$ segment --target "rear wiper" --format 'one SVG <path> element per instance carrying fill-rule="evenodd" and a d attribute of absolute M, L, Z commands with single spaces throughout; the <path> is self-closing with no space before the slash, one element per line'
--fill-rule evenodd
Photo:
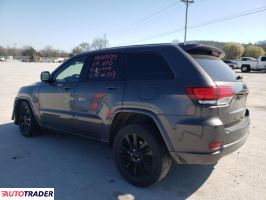
<path fill-rule="evenodd" d="M 243 78 L 243 76 L 240 76 L 240 75 L 236 77 L 236 80 L 242 80 Z"/>

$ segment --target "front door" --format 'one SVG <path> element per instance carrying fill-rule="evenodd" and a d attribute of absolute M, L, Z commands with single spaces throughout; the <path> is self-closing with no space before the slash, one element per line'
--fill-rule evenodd
<path fill-rule="evenodd" d="M 40 109 L 40 118 L 43 125 L 70 132 L 74 131 L 73 120 L 74 115 L 73 112 L 75 100 L 74 95 L 76 87 L 80 79 L 81 72 L 86 59 L 86 56 L 77 57 L 70 60 L 65 63 L 55 71 L 52 75 L 52 81 L 48 83 L 42 83 L 39 93 Z"/>
<path fill-rule="evenodd" d="M 114 52 L 108 53 L 98 54 L 92 55 L 88 63 L 88 67 L 87 74 L 85 80 L 80 82 L 76 90 L 76 96 L 75 94 L 76 101 L 75 108 L 76 111 L 75 116 L 75 126 L 79 133 L 88 137 L 97 139 L 103 141 L 108 140 L 108 135 L 110 128 L 111 120 L 115 113 L 122 109 L 123 96 L 124 92 L 125 85 L 124 68 L 124 62 L 123 53 Z"/>

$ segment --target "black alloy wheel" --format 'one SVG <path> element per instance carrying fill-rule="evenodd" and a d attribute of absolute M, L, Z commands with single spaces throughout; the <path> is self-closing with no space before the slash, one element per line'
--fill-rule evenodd
<path fill-rule="evenodd" d="M 27 102 L 22 102 L 19 107 L 18 120 L 19 120 L 18 123 L 20 131 L 23 136 L 29 137 L 33 135 L 36 130 L 38 126 L 37 122 L 36 121 L 33 113 L 31 109 L 31 108 Z"/>
<path fill-rule="evenodd" d="M 146 187 L 151 185 L 163 179 L 167 174 L 170 168 L 172 160 L 166 147 L 164 143 L 158 134 L 156 127 L 139 124 L 129 124 L 122 128 L 117 134 L 114 140 L 113 149 L 114 158 L 118 169 L 124 178 L 130 183 L 136 186 L 142 187 Z"/>

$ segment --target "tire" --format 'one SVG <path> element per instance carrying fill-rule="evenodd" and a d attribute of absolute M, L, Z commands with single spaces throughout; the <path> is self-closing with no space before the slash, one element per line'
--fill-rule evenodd
<path fill-rule="evenodd" d="M 233 71 L 235 69 L 233 65 L 230 65 L 230 67 Z"/>
<path fill-rule="evenodd" d="M 30 106 L 26 101 L 23 101 L 19 106 L 18 121 L 19 119 L 18 123 L 21 134 L 26 137 L 30 137 L 34 135 L 35 132 L 39 130 L 39 127 L 34 115 Z"/>
<path fill-rule="evenodd" d="M 124 127 L 118 132 L 114 140 L 113 153 L 116 164 L 119 171 L 126 180 L 130 183 L 136 186 L 141 187 L 146 187 L 158 182 L 164 178 L 168 173 L 170 169 L 172 160 L 162 140 L 159 136 L 155 133 L 154 128 L 148 127 L 141 125 L 136 124 L 132 124 Z"/>
<path fill-rule="evenodd" d="M 250 72 L 250 66 L 248 65 L 242 65 L 241 67 L 241 71 L 245 73 L 248 72 Z"/>

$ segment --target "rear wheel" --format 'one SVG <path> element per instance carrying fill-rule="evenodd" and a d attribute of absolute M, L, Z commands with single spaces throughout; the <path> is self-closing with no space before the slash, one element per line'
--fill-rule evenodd
<path fill-rule="evenodd" d="M 251 70 L 250 71 L 250 66 L 248 65 L 242 65 L 241 67 L 241 71 L 244 72 L 250 72 Z"/>
<path fill-rule="evenodd" d="M 18 115 L 19 119 L 18 123 L 20 131 L 23 136 L 28 137 L 32 136 L 38 129 L 38 125 L 36 121 L 35 117 L 31 109 L 31 108 L 28 103 L 24 101 L 24 102 L 21 103 L 19 107 L 19 111 Z"/>
<path fill-rule="evenodd" d="M 132 184 L 141 187 L 145 187 L 155 183 L 159 181 L 164 178 L 167 174 L 170 168 L 172 160 L 162 140 L 157 136 L 156 129 L 149 127 L 138 125 L 128 125 L 120 130 L 115 138 L 113 149 L 114 158 L 119 171 L 126 180 Z"/>

